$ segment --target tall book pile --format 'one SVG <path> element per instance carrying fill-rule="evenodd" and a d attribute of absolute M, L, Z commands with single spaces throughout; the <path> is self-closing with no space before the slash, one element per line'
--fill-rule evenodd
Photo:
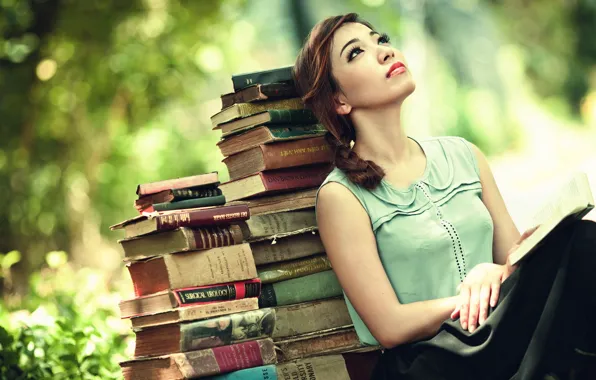
<path fill-rule="evenodd" d="M 323 137 L 326 131 L 302 104 L 293 85 L 290 67 L 233 76 L 234 93 L 222 95 L 222 110 L 211 118 L 215 130 L 221 131 L 222 139 L 218 144 L 231 180 L 220 184 L 217 172 L 139 185 L 135 205 L 140 215 L 111 227 L 125 230 L 125 238 L 120 241 L 134 286 L 135 297 L 120 303 L 122 318 L 129 318 L 136 335 L 135 358 L 121 363 L 124 379 L 151 379 L 162 380 L 204 378 L 224 380 L 323 379 L 328 380 L 369 379 L 378 347 L 362 347 L 353 328 L 340 286 L 327 258 L 318 234 L 314 209 L 316 190 L 331 169 L 332 154 Z"/>

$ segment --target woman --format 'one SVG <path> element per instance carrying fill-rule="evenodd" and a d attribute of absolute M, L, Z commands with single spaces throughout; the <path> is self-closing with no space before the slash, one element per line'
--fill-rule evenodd
<path fill-rule="evenodd" d="M 595 287 L 586 268 L 595 268 L 596 228 L 593 223 L 577 222 L 552 234 L 543 248 L 517 269 L 508 264 L 508 256 L 531 231 L 520 236 L 505 206 L 485 157 L 478 148 L 461 138 L 447 137 L 417 141 L 407 136 L 401 123 L 402 103 L 416 88 L 405 57 L 381 34 L 355 14 L 327 18 L 314 27 L 298 57 L 294 69 L 295 81 L 305 103 L 329 130 L 327 138 L 336 150 L 335 167 L 318 192 L 316 211 L 321 238 L 343 289 L 356 332 L 363 344 L 382 345 L 385 349 L 373 378 L 444 379 L 537 379 L 548 371 L 568 371 L 576 346 L 583 344 L 576 336 L 589 336 L 590 323 L 581 323 L 593 307 Z"/>

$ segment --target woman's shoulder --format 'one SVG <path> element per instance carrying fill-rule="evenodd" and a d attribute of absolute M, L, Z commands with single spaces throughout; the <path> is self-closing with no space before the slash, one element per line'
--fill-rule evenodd
<path fill-rule="evenodd" d="M 464 138 L 459 136 L 438 136 L 423 139 L 419 142 L 427 155 L 431 154 L 431 158 L 435 161 L 445 158 L 445 163 L 449 166 L 455 166 L 451 169 L 473 168 L 477 175 L 479 175 L 479 171 L 476 153 L 474 151 L 475 146 L 471 142 Z"/>

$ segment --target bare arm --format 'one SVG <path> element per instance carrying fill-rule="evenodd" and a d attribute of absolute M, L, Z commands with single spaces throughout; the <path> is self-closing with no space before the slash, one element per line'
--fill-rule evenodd
<path fill-rule="evenodd" d="M 457 297 L 446 298 L 405 304 L 400 303 L 388 279 L 379 257 L 374 236 L 369 218 L 359 201 L 342 185 L 331 182 L 320 190 L 317 203 L 317 215 L 319 231 L 328 256 L 341 285 L 356 310 L 372 334 L 382 346 L 387 348 L 428 337 L 436 333 L 442 322 L 449 317 L 456 305 Z"/>

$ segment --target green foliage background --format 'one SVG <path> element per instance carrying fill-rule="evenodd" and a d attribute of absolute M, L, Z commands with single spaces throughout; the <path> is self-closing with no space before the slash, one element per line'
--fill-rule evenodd
<path fill-rule="evenodd" d="M 132 204 L 137 183 L 218 170 L 225 181 L 227 174 L 215 144 L 220 136 L 210 131 L 209 117 L 220 109 L 219 94 L 231 91 L 230 74 L 291 64 L 304 37 L 314 23 L 326 16 L 355 11 L 387 33 L 412 61 L 419 87 L 407 116 L 412 134 L 457 134 L 470 139 L 491 155 L 524 145 L 524 123 L 535 108 L 565 124 L 588 128 L 596 123 L 596 40 L 593 36 L 596 19 L 595 0 L 543 0 L 523 2 L 513 0 L 339 1 L 292 0 L 247 2 L 242 0 L 93 0 L 0 0 L 0 194 L 6 195 L 0 205 L 0 250 L 2 261 L 0 349 L 0 378 L 117 378 L 117 362 L 130 353 L 128 330 L 114 321 L 118 299 L 130 296 L 130 285 L 123 273 L 115 234 L 107 227 L 135 214 Z M 80 292 L 77 285 L 87 278 L 100 278 L 89 292 Z M 69 262 L 51 263 L 62 252 L 68 252 Z"/>

